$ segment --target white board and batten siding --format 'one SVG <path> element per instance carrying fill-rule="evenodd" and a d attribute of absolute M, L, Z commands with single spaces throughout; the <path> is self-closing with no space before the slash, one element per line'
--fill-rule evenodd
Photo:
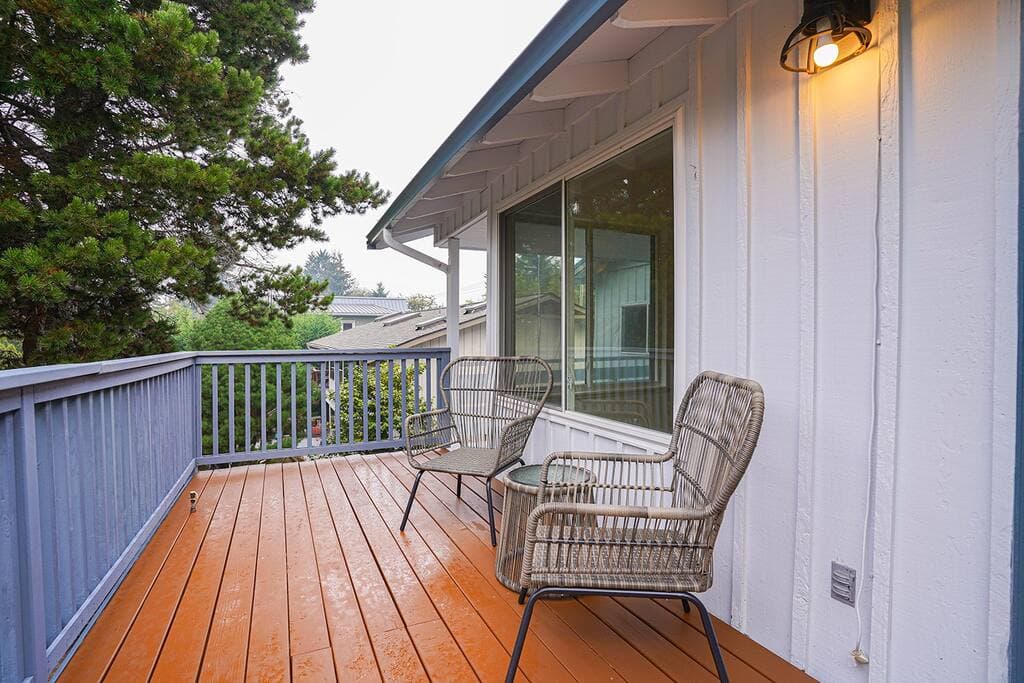
<path fill-rule="evenodd" d="M 766 421 L 751 469 L 733 501 L 716 549 L 716 578 L 708 602 L 716 614 L 813 675 L 828 680 L 1000 680 L 1007 676 L 1014 411 L 1019 7 L 1017 0 L 880 0 L 872 27 L 877 44 L 862 57 L 811 79 L 786 73 L 777 64 L 781 42 L 799 19 L 800 3 L 793 0 L 762 0 L 735 6 L 730 19 L 546 143 L 485 189 L 450 226 L 490 209 L 492 301 L 497 301 L 497 211 L 568 173 L 584 159 L 607 154 L 672 121 L 677 125 L 676 394 L 702 368 L 754 377 L 766 388 Z M 669 437 L 584 416 L 548 411 L 531 438 L 530 460 L 561 449 L 662 451 Z M 856 666 L 849 655 L 858 635 L 855 611 L 829 597 L 829 562 L 836 560 L 860 569 L 869 474 L 872 479 L 862 606 L 869 666 Z M 880 239 L 878 336 L 873 336 L 875 225 Z M 872 352 L 877 340 L 877 386 L 872 399 Z M 487 350 L 497 351 L 497 325 L 491 324 Z M 873 413 L 876 421 L 875 449 L 868 444 Z"/>

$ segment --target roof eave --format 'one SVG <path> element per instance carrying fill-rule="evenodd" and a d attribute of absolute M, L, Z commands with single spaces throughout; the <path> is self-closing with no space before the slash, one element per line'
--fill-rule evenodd
<path fill-rule="evenodd" d="M 482 135 L 503 117 L 592 33 L 616 12 L 626 0 L 568 0 L 491 87 L 392 202 L 367 236 L 367 246 L 371 249 L 380 248 L 380 234 L 406 211 L 464 147 L 480 139 Z"/>

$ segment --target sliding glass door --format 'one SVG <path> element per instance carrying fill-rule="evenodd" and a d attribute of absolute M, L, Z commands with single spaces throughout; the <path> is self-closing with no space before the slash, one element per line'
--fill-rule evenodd
<path fill-rule="evenodd" d="M 506 262 L 504 272 L 506 348 L 509 352 L 541 355 L 559 369 L 566 393 L 558 401 L 566 409 L 663 431 L 670 431 L 672 418 L 673 338 L 673 191 L 671 131 L 665 131 L 503 214 Z"/>

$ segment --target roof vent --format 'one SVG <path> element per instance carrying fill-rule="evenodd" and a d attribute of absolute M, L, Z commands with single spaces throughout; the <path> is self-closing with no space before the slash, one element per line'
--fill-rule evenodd
<path fill-rule="evenodd" d="M 402 313 L 396 317 L 390 318 L 383 323 L 383 326 L 387 327 L 419 317 L 419 312 Z"/>
<path fill-rule="evenodd" d="M 469 314 L 477 312 L 486 309 L 486 301 L 467 305 L 463 310 L 463 314 Z"/>
<path fill-rule="evenodd" d="M 433 318 L 429 319 L 417 324 L 416 329 L 421 330 L 427 327 L 446 321 L 446 316 L 440 316 Z"/>

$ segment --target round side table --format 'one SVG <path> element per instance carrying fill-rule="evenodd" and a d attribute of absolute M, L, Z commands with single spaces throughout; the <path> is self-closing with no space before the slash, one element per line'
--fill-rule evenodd
<path fill-rule="evenodd" d="M 500 537 L 496 553 L 495 573 L 501 584 L 514 591 L 519 591 L 528 517 L 537 504 L 542 465 L 527 465 L 510 471 L 506 478 Z M 593 474 L 583 468 L 553 465 L 548 470 L 549 481 L 563 483 L 582 483 L 593 480 Z"/>

